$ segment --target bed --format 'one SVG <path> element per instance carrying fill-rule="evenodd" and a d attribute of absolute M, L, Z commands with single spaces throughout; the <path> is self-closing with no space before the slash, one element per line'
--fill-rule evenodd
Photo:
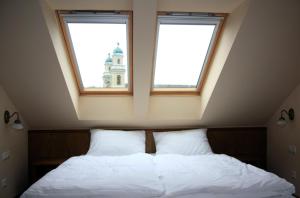
<path fill-rule="evenodd" d="M 97 197 L 113 198 L 117 197 L 128 198 L 148 198 L 152 197 L 163 198 L 171 197 L 178 198 L 242 198 L 254 198 L 291 197 L 295 190 L 293 185 L 281 178 L 273 174 L 240 161 L 227 155 L 221 154 L 214 154 L 207 145 L 203 146 L 203 140 L 201 145 L 198 144 L 199 137 L 193 136 L 179 136 L 170 138 L 166 132 L 163 136 L 156 134 L 157 154 L 148 154 L 139 151 L 143 140 L 140 132 L 136 142 L 130 142 L 135 138 L 132 136 L 127 146 L 124 142 L 124 137 L 117 136 L 122 142 L 123 148 L 118 148 L 114 145 L 108 144 L 109 140 L 96 141 L 97 138 L 92 138 L 89 153 L 85 155 L 70 158 L 57 168 L 51 171 L 31 186 L 21 197 L 24 198 L 48 197 L 46 198 L 59 197 L 88 197 L 92 198 Z M 117 155 L 118 152 L 125 152 L 127 155 Z M 103 151 L 111 153 L 109 155 L 103 155 Z M 138 151 L 135 153 L 129 152 L 129 149 Z M 102 154 L 98 155 L 97 153 L 100 149 Z M 113 151 L 108 151 L 112 145 Z M 189 142 L 188 146 L 184 141 Z M 203 136 L 204 141 L 207 136 Z M 175 139 L 180 139 L 180 143 Z M 197 149 L 193 143 L 197 144 Z M 199 151 L 204 152 L 199 155 Z M 172 150 L 171 154 L 168 150 Z"/>

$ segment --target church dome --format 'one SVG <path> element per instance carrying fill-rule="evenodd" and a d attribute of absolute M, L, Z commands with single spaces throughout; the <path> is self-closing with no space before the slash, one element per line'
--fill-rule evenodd
<path fill-rule="evenodd" d="M 112 59 L 110 56 L 110 54 L 108 54 L 108 56 L 105 62 L 106 63 L 112 63 L 113 60 Z"/>
<path fill-rule="evenodd" d="M 113 50 L 113 54 L 123 54 L 123 52 L 121 48 L 119 47 L 119 43 L 117 43 L 117 47 Z"/>

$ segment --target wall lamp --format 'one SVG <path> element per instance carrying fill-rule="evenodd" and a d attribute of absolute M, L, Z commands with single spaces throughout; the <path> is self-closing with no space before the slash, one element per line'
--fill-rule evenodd
<path fill-rule="evenodd" d="M 7 111 L 4 111 L 4 120 L 5 124 L 8 124 L 9 123 L 11 118 L 16 115 L 16 118 L 12 124 L 11 127 L 17 130 L 22 130 L 24 128 L 22 123 L 20 119 L 19 118 L 19 113 L 17 112 L 13 112 L 15 113 L 10 114 L 9 111 L 5 110 Z"/>
<path fill-rule="evenodd" d="M 288 117 L 288 119 L 292 121 L 293 120 L 294 120 L 295 115 L 293 107 L 292 109 L 291 107 L 288 111 L 284 109 L 282 111 L 281 109 L 280 116 L 280 117 L 277 122 L 277 125 L 284 127 L 287 123 L 287 121 L 285 117 L 284 116 L 285 113 Z"/>

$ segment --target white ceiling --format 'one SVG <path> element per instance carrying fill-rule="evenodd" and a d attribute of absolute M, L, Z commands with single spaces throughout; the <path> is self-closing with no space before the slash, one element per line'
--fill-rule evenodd
<path fill-rule="evenodd" d="M 0 37 L 0 82 L 21 113 L 23 117 L 31 129 L 78 128 L 93 127 L 97 126 L 130 127 L 211 126 L 225 126 L 264 125 L 284 99 L 300 81 L 299 75 L 300 63 L 300 22 L 300 0 L 265 0 L 237 1 L 231 0 L 221 1 L 196 0 L 180 1 L 160 0 L 156 1 L 142 0 L 92 0 L 86 1 L 80 0 L 68 1 L 50 0 L 50 9 L 56 9 L 59 5 L 63 9 L 88 9 L 92 4 L 97 5 L 97 9 L 111 9 L 113 5 L 118 9 L 133 9 L 134 16 L 134 96 L 97 96 L 79 97 L 73 86 L 68 61 L 64 59 L 64 52 L 59 45 L 60 41 L 58 31 L 53 28 L 56 24 L 47 18 L 44 7 L 45 1 L 34 0 L 28 1 L 17 0 L 11 1 L 1 1 L 0 22 L 1 26 Z M 207 103 L 203 106 L 204 96 L 149 96 L 151 78 L 155 32 L 155 14 L 157 10 L 226 12 L 234 14 L 242 3 L 247 4 L 241 26 L 236 31 L 231 44 L 215 84 L 207 98 Z M 232 31 L 227 28 L 227 32 Z"/>

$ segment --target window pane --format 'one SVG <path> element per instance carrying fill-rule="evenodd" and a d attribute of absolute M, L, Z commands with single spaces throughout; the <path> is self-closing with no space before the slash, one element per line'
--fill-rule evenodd
<path fill-rule="evenodd" d="M 68 27 L 79 71 L 81 78 L 82 84 L 84 88 L 128 88 L 128 80 L 127 33 L 127 25 L 125 24 L 90 23 L 68 23 Z"/>
<path fill-rule="evenodd" d="M 201 71 L 204 64 L 205 60 L 215 28 L 215 25 L 194 25 L 160 24 L 157 48 L 156 59 L 154 83 L 154 88 L 196 88 Z"/>

